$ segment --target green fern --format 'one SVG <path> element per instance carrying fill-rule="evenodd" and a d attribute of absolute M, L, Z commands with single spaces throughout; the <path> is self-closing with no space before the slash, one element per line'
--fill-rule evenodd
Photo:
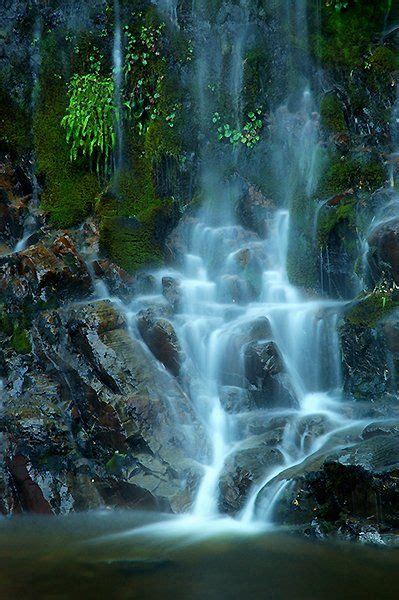
<path fill-rule="evenodd" d="M 97 68 L 94 72 L 87 74 L 74 74 L 68 86 L 69 104 L 61 123 L 66 130 L 66 138 L 70 146 L 70 159 L 73 163 L 83 156 L 90 161 L 93 168 L 99 176 L 107 176 L 112 169 L 113 152 L 116 144 L 115 125 L 118 119 L 118 112 L 114 99 L 114 82 L 112 77 L 102 76 Z"/>

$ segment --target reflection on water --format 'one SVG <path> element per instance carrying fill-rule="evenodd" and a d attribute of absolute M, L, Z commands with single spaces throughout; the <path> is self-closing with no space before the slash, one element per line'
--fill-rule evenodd
<path fill-rule="evenodd" d="M 1 599 L 55 598 L 176 599 L 182 598 L 215 600 L 264 598 L 271 599 L 396 599 L 399 562 L 399 551 L 349 544 L 318 543 L 290 536 L 280 532 L 238 528 L 226 519 L 209 523 L 140 513 L 106 512 L 65 517 L 4 519 L 0 523 L 0 579 Z"/>

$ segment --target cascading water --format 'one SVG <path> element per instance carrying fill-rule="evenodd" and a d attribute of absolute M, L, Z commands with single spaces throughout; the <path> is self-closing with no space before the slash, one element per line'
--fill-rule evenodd
<path fill-rule="evenodd" d="M 217 86 L 226 85 L 234 106 L 233 113 L 238 124 L 242 118 L 241 90 L 243 79 L 244 55 L 251 29 L 249 4 L 243 1 L 236 6 L 224 6 L 223 25 L 211 23 L 194 2 L 194 19 L 197 30 L 196 90 L 201 119 L 200 127 L 203 140 L 203 206 L 195 218 L 191 217 L 178 228 L 187 248 L 180 268 L 155 273 L 158 292 L 166 282 L 172 282 L 178 296 L 178 310 L 170 317 L 185 359 L 180 370 L 180 380 L 207 435 L 210 451 L 202 457 L 203 473 L 192 508 L 195 519 L 215 518 L 224 511 L 220 493 L 233 462 L 259 443 L 258 429 L 267 430 L 268 423 L 279 418 L 283 424 L 283 433 L 276 443 L 271 461 L 262 460 L 245 495 L 245 503 L 236 521 L 244 528 L 258 520 L 267 521 L 273 519 L 273 511 L 290 479 L 283 473 L 321 449 L 339 444 L 339 434 L 357 425 L 346 417 L 342 400 L 341 359 L 337 325 L 342 302 L 309 298 L 290 283 L 287 271 L 288 256 L 293 242 L 290 209 L 300 191 L 307 200 L 312 195 L 318 183 L 320 156 L 318 116 L 309 86 L 300 80 L 293 97 L 271 111 L 269 148 L 272 159 L 273 177 L 280 182 L 276 205 L 265 218 L 264 229 L 264 238 L 236 223 L 232 207 L 239 197 L 239 187 L 234 180 L 217 184 L 218 169 L 227 164 L 236 168 L 240 160 L 239 151 L 228 146 L 222 159 L 212 154 L 209 129 L 206 124 L 216 106 L 209 80 L 217 75 Z M 295 26 L 307 39 L 305 2 L 297 1 L 294 8 L 290 2 L 283 3 L 283 13 L 295 17 Z M 158 294 L 135 299 L 128 310 L 132 319 L 143 309 L 168 305 L 167 300 Z M 202 42 L 204 33 L 212 34 L 206 51 Z M 268 368 L 276 376 L 261 384 Z M 322 421 L 321 433 L 314 432 L 314 420 Z M 291 63 L 298 60 L 293 49 L 289 48 Z M 240 35 L 238 45 L 234 44 L 236 32 Z M 229 9 L 234 18 L 229 21 Z"/>
<path fill-rule="evenodd" d="M 123 65 L 122 31 L 121 18 L 121 13 L 119 0 L 114 0 L 114 30 L 113 53 L 113 68 L 114 90 L 114 99 L 116 110 L 116 121 L 115 126 L 116 136 L 115 167 L 115 171 L 118 172 L 122 165 L 123 157 L 123 130 L 122 91 Z"/>

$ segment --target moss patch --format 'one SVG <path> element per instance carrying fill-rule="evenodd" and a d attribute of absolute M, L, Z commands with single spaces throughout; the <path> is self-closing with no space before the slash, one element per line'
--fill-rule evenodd
<path fill-rule="evenodd" d="M 372 327 L 381 319 L 390 313 L 395 308 L 399 305 L 399 298 L 391 294 L 386 294 L 379 292 L 373 292 L 354 304 L 350 306 L 346 314 L 346 320 L 353 325 L 359 325 L 368 327 Z"/>
<path fill-rule="evenodd" d="M 376 159 L 372 157 L 364 159 L 360 159 L 349 156 L 343 156 L 332 159 L 321 182 L 321 187 L 319 191 L 320 196 L 326 196 L 341 193 L 349 189 L 356 189 L 360 191 L 374 191 L 383 185 L 386 180 L 386 171 L 383 165 Z"/>
<path fill-rule="evenodd" d="M 31 349 L 31 343 L 29 334 L 27 330 L 18 325 L 14 327 L 14 329 L 11 340 L 11 345 L 17 353 L 22 354 L 26 354 L 30 353 Z"/>
<path fill-rule="evenodd" d="M 340 223 L 344 222 L 351 227 L 355 227 L 356 223 L 356 203 L 353 199 L 349 201 L 332 207 L 328 206 L 323 207 L 319 215 L 317 226 L 317 240 L 319 246 L 324 247 L 328 245 L 329 238 L 331 233 Z"/>
<path fill-rule="evenodd" d="M 341 133 L 347 130 L 347 126 L 345 120 L 343 106 L 338 97 L 334 94 L 329 94 L 324 96 L 321 103 L 320 112 L 322 125 L 329 131 L 333 133 Z"/>
<path fill-rule="evenodd" d="M 67 101 L 66 88 L 63 74 L 54 70 L 54 64 L 61 62 L 55 41 L 51 36 L 45 45 L 43 68 L 40 81 L 40 87 L 41 91 L 38 106 L 34 116 L 34 135 L 37 158 L 38 173 L 43 182 L 42 208 L 50 214 L 51 221 L 58 227 L 69 227 L 79 223 L 88 216 L 94 204 L 95 199 L 99 193 L 99 182 L 93 173 L 89 172 L 83 163 L 75 166 L 70 163 L 69 150 L 65 137 L 65 131 L 60 124 L 65 113 Z"/>

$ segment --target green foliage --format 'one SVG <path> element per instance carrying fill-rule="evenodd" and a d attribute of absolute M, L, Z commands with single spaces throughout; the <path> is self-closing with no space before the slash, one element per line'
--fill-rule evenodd
<path fill-rule="evenodd" d="M 161 87 L 164 76 L 162 63 L 166 60 L 161 55 L 161 38 L 164 24 L 156 25 L 148 22 L 140 26 L 138 30 L 133 30 L 126 24 L 125 29 L 126 48 L 124 70 L 125 85 L 124 96 L 124 105 L 128 112 L 128 116 L 132 121 L 134 126 L 138 128 L 139 134 L 144 133 L 150 122 L 159 116 L 159 101 L 161 97 Z M 168 120 L 172 127 L 175 116 L 172 110 Z M 141 19 L 143 14 L 139 13 L 136 18 Z"/>
<path fill-rule="evenodd" d="M 62 126 L 66 129 L 66 138 L 70 146 L 70 159 L 72 163 L 82 156 L 89 159 L 98 175 L 106 176 L 111 170 L 113 151 L 116 142 L 115 129 L 115 123 L 118 118 L 118 112 L 114 102 L 115 92 L 113 78 L 100 75 L 100 65 L 96 63 L 93 72 L 83 75 L 75 73 L 68 86 L 68 94 L 69 102 L 66 113 L 61 122 Z"/>
<path fill-rule="evenodd" d="M 260 134 L 264 124 L 262 116 L 262 108 L 258 108 L 253 112 L 249 112 L 247 116 L 247 120 L 241 129 L 231 127 L 229 124 L 223 124 L 218 127 L 218 141 L 227 140 L 233 145 L 242 144 L 249 148 L 253 148 L 260 140 Z M 216 124 L 220 122 L 221 118 L 220 114 L 216 112 L 213 116 L 213 123 Z"/>

